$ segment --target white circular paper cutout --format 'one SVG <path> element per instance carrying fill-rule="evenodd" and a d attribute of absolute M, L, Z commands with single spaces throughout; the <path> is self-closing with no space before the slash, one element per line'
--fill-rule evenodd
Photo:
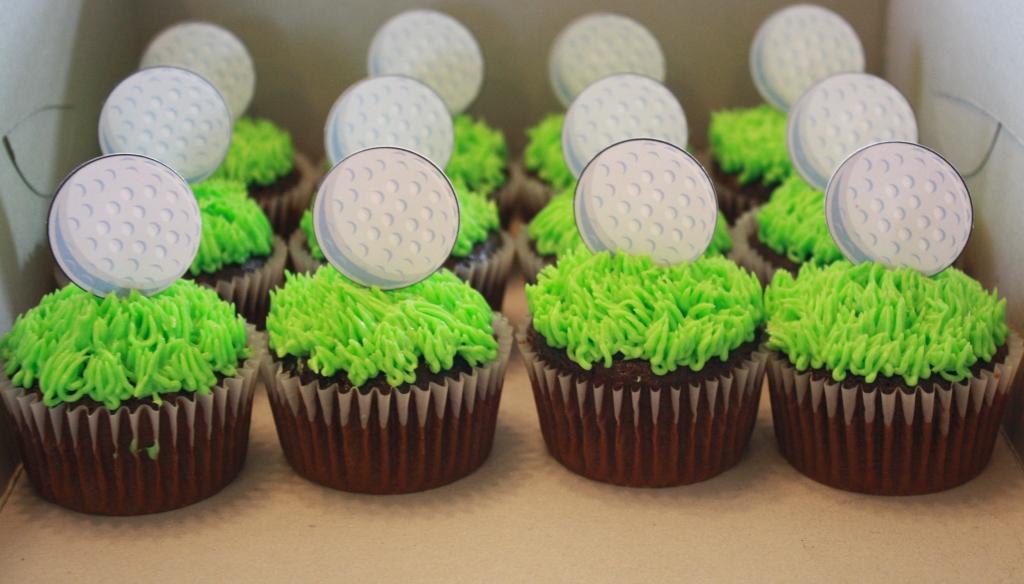
<path fill-rule="evenodd" d="M 421 153 L 442 169 L 448 164 L 454 145 L 454 132 L 451 117 L 440 97 L 426 85 L 409 77 L 395 76 L 383 76 L 360 81 L 346 90 L 332 106 L 324 132 L 325 148 L 331 163 L 336 164 L 353 153 L 367 148 L 383 146 L 403 148 Z"/>
<path fill-rule="evenodd" d="M 963 178 L 945 159 L 924 146 L 903 142 L 883 142 L 868 146 L 854 153 L 842 163 L 829 182 L 825 192 L 826 217 L 832 237 L 846 258 L 855 263 L 874 261 L 890 267 L 911 267 L 927 275 L 933 275 L 953 264 L 965 247 L 973 226 L 973 212 L 970 196 Z"/>
<path fill-rule="evenodd" d="M 425 279 L 442 266 L 454 247 L 459 228 L 459 207 L 454 188 L 440 169 L 423 156 L 403 149 L 382 147 L 356 152 L 339 163 L 323 179 L 313 207 L 315 234 L 327 260 L 341 272 L 356 282 L 385 289 L 406 287 Z"/>
<path fill-rule="evenodd" d="M 612 145 L 596 156 L 585 169 L 577 184 L 574 200 L 575 217 L 582 239 L 593 252 L 608 250 L 639 255 L 649 255 L 656 263 L 667 265 L 694 260 L 704 253 L 712 239 L 717 220 L 717 200 L 712 181 L 697 160 L 677 146 L 652 139 L 634 139 Z"/>
<path fill-rule="evenodd" d="M 484 75 L 484 61 L 480 47 L 471 32 L 457 20 L 445 14 L 430 10 L 411 10 L 389 19 L 376 33 L 368 51 L 368 71 L 370 76 L 391 75 L 402 75 L 414 78 L 430 86 L 444 101 L 449 111 L 454 114 L 462 112 L 474 101 L 482 86 Z"/>
<path fill-rule="evenodd" d="M 820 6 L 801 4 L 785 8 L 771 15 L 759 28 L 750 51 L 751 74 L 756 87 L 765 100 L 785 112 L 806 90 L 819 81 L 839 73 L 863 71 L 865 66 L 864 52 L 859 38 L 851 26 L 839 15 Z"/>
<path fill-rule="evenodd" d="M 787 122 L 787 145 L 794 167 L 807 182 L 822 190 L 839 164 L 855 151 L 870 144 L 883 141 L 899 141 L 916 142 L 918 137 L 917 126 L 913 110 L 902 94 L 888 82 L 875 76 L 859 73 L 850 73 L 832 76 L 814 86 L 800 98 L 790 111 Z"/>
<path fill-rule="evenodd" d="M 193 71 L 210 81 L 223 95 L 234 117 L 242 116 L 250 103 L 255 89 L 255 71 L 253 61 L 244 44 L 231 32 L 219 26 L 205 22 L 185 22 L 167 28 L 151 41 L 143 55 L 140 67 L 175 66 Z"/>
<path fill-rule="evenodd" d="M 608 146 L 627 139 L 640 138 L 658 139 L 682 148 L 687 145 L 688 129 L 685 113 L 675 96 L 663 85 L 654 79 L 634 74 L 622 74 L 607 77 L 587 87 L 573 102 L 566 115 L 562 133 L 563 156 L 574 176 L 578 177 L 590 160 Z"/>
<path fill-rule="evenodd" d="M 144 156 L 117 154 L 95 158 L 73 170 L 58 188 L 50 209 L 48 231 L 52 252 L 59 266 L 72 282 L 98 296 L 137 290 L 148 295 L 164 290 L 179 279 L 190 266 L 198 250 L 201 232 L 201 217 L 197 203 L 187 183 L 174 171 L 160 162 Z"/>
<path fill-rule="evenodd" d="M 170 166 L 190 182 L 198 182 L 212 174 L 224 159 L 231 144 L 232 120 L 227 106 L 216 88 L 198 74 L 175 67 L 154 67 L 136 72 L 119 83 L 108 97 L 102 108 L 98 127 L 100 145 L 104 154 L 133 153 L 152 157 Z"/>
<path fill-rule="evenodd" d="M 665 59 L 658 41 L 651 32 L 635 20 L 617 14 L 605 13 L 595 13 L 578 18 L 569 24 L 556 38 L 549 55 L 549 75 L 553 90 L 564 106 L 568 106 L 580 92 L 593 83 L 609 75 L 632 72 L 664 82 L 666 71 Z"/>

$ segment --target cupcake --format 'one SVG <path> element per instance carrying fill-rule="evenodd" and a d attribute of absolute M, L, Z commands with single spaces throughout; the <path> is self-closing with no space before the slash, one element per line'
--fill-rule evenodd
<path fill-rule="evenodd" d="M 241 182 L 221 179 L 210 179 L 192 186 L 202 216 L 202 233 L 197 253 L 187 274 L 198 283 L 215 289 L 222 298 L 232 303 L 246 319 L 262 328 L 269 308 L 269 290 L 283 283 L 287 252 L 286 246 L 281 238 L 274 235 L 269 220 L 256 202 L 247 196 L 246 188 Z"/>
<path fill-rule="evenodd" d="M 929 493 L 955 487 L 977 476 L 990 460 L 1012 383 L 1024 349 L 1021 338 L 1006 326 L 1006 301 L 953 267 L 929 277 L 908 268 L 893 269 L 869 262 L 854 265 L 841 260 L 828 266 L 803 265 L 796 277 L 786 271 L 777 272 L 765 294 L 769 348 L 773 349 L 768 375 L 775 432 L 781 452 L 796 469 L 815 480 L 837 488 L 873 494 L 906 495 Z"/>
<path fill-rule="evenodd" d="M 247 450 L 252 399 L 266 353 L 265 342 L 216 292 L 182 279 L 165 290 L 148 297 L 133 291 L 126 295 L 95 296 L 72 284 L 44 297 L 36 307 L 21 315 L 0 342 L 0 395 L 11 417 L 23 464 L 31 484 L 40 496 L 78 512 L 113 515 L 129 515 L 167 511 L 210 497 L 232 481 L 243 466 Z"/>
<path fill-rule="evenodd" d="M 555 194 L 571 187 L 575 182 L 575 178 L 565 162 L 562 149 L 561 133 L 565 118 L 565 113 L 550 114 L 536 125 L 526 131 L 528 140 L 521 162 L 522 179 L 519 191 L 519 207 L 525 221 L 529 220 L 541 210 Z"/>
<path fill-rule="evenodd" d="M 258 202 L 270 220 L 275 232 L 284 235 L 290 234 L 296 227 L 303 210 L 307 208 L 317 180 L 317 173 L 307 158 L 295 150 L 289 133 L 268 120 L 242 116 L 235 122 L 229 150 L 225 160 L 214 174 L 214 178 L 236 180 L 245 184 L 250 196 Z"/>
<path fill-rule="evenodd" d="M 768 203 L 758 208 L 747 211 L 737 222 L 733 233 L 734 249 L 731 256 L 736 262 L 756 273 L 763 283 L 767 284 L 777 270 L 785 270 L 795 275 L 802 264 L 828 265 L 842 258 L 840 251 L 834 242 L 829 232 L 825 217 L 823 192 L 814 188 L 794 173 L 780 186 L 774 190 Z"/>
<path fill-rule="evenodd" d="M 504 134 L 499 130 L 488 125 L 485 120 L 475 118 L 464 113 L 453 117 L 454 141 L 453 151 L 445 169 L 446 174 L 453 180 L 460 180 L 469 190 L 486 195 L 497 204 L 503 225 L 508 225 L 513 209 L 514 186 L 510 182 L 507 145 Z"/>
<path fill-rule="evenodd" d="M 288 275 L 286 286 L 273 292 L 267 325 L 274 362 L 268 391 L 280 442 L 290 465 L 303 477 L 337 489 L 380 494 L 419 491 L 449 483 L 470 473 L 484 462 L 492 445 L 505 370 L 511 349 L 511 329 L 503 317 L 492 312 L 484 297 L 452 273 L 443 269 L 413 286 L 386 291 L 356 284 L 328 265 L 312 274 Z"/>
<path fill-rule="evenodd" d="M 592 253 L 580 246 L 563 254 L 555 265 L 542 269 L 536 285 L 527 286 L 526 293 L 532 319 L 519 331 L 518 342 L 533 388 L 541 429 L 549 453 L 572 471 L 595 480 L 628 486 L 663 487 L 703 481 L 728 469 L 739 460 L 749 440 L 755 422 L 768 353 L 760 345 L 763 311 L 761 287 L 756 277 L 723 257 L 703 257 L 692 262 L 666 266 L 657 265 L 648 257 L 604 252 Z"/>
<path fill-rule="evenodd" d="M 454 248 L 445 266 L 481 293 L 493 309 L 500 310 L 503 302 L 506 284 L 515 256 L 515 246 L 507 233 L 500 230 L 499 216 L 496 203 L 485 196 L 468 189 L 460 179 L 452 178 L 459 201 L 460 211 L 460 227 Z M 325 257 L 315 237 L 311 212 L 307 210 L 301 219 L 300 227 L 289 240 L 288 247 L 294 269 L 301 272 L 312 272 L 325 263 Z"/>

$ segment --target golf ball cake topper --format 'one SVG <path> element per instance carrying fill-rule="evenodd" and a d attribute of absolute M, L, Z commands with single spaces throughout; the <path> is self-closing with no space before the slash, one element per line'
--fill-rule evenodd
<path fill-rule="evenodd" d="M 228 107 L 215 87 L 197 73 L 174 67 L 155 67 L 138 71 L 120 82 L 110 94 L 102 107 L 98 130 L 101 149 L 104 154 L 131 153 L 152 157 L 170 166 L 190 182 L 198 182 L 212 174 L 225 158 L 231 143 L 232 119 Z"/>
<path fill-rule="evenodd" d="M 219 26 L 205 22 L 185 22 L 167 28 L 151 41 L 143 55 L 140 66 L 144 68 L 159 66 L 175 66 L 190 70 L 209 80 L 222 94 L 235 118 L 241 116 L 249 106 L 255 90 L 255 71 L 253 61 L 245 45 L 231 32 Z"/>
<path fill-rule="evenodd" d="M 446 14 L 431 10 L 411 10 L 389 19 L 376 33 L 368 51 L 368 72 L 371 77 L 386 75 L 403 75 L 419 80 L 433 89 L 444 101 L 450 113 L 455 114 L 465 111 L 478 95 L 484 80 L 484 60 L 479 44 L 471 32 L 457 20 Z"/>
<path fill-rule="evenodd" d="M 695 260 L 705 252 L 712 239 L 717 220 L 717 198 L 712 181 L 697 160 L 676 145 L 653 139 L 634 139 L 617 143 L 605 149 L 592 160 L 579 179 L 574 198 L 574 211 L 578 229 L 587 247 L 594 252 L 607 250 L 649 256 L 658 264 L 668 265 Z"/>
<path fill-rule="evenodd" d="M 563 105 L 568 107 L 580 92 L 598 80 L 613 74 L 632 73 L 646 76 L 663 82 L 666 74 L 665 59 L 658 41 L 651 32 L 635 20 L 617 14 L 605 13 L 596 13 L 583 16 L 570 23 L 555 39 L 549 55 L 549 77 L 554 92 Z"/>
<path fill-rule="evenodd" d="M 398 148 L 380 147 L 356 152 L 339 163 L 323 179 L 313 207 L 314 232 L 327 260 L 344 275 L 363 285 L 389 289 L 406 287 L 427 278 L 443 265 L 454 247 L 459 228 L 459 204 L 453 187 L 442 171 L 428 159 L 414 152 Z"/>
<path fill-rule="evenodd" d="M 663 85 L 654 79 L 634 74 L 623 74 L 606 77 L 592 84 L 576 97 L 566 115 L 562 133 L 563 155 L 574 176 L 579 177 L 587 163 L 605 148 L 621 141 L 634 138 L 650 138 L 662 140 L 684 149 L 688 139 L 688 128 L 685 113 L 675 96 Z"/>
<path fill-rule="evenodd" d="M 331 163 L 336 164 L 355 152 L 372 147 L 387 146 L 407 149 L 420 153 L 442 169 L 448 164 L 454 145 L 454 133 L 452 120 L 444 103 L 439 96 L 426 85 L 409 77 L 397 76 L 384 76 L 362 80 L 349 88 L 336 100 L 329 114 L 324 133 L 325 147 Z"/>
<path fill-rule="evenodd" d="M 771 15 L 758 30 L 750 49 L 750 64 L 752 77 L 758 91 L 766 101 L 783 111 L 787 111 L 794 102 L 815 83 L 832 75 L 849 72 L 863 72 L 865 65 L 864 51 L 859 38 L 851 26 L 838 14 L 819 6 L 800 4 L 785 8 Z"/>
<path fill-rule="evenodd" d="M 787 123 L 787 145 L 794 167 L 807 182 L 818 189 L 824 189 L 833 172 L 850 154 L 867 145 L 883 141 L 899 141 L 916 142 L 918 137 L 917 126 L 913 110 L 902 94 L 886 81 L 871 75 L 859 73 L 847 73 L 833 76 L 815 85 L 802 96 L 790 111 Z"/>
<path fill-rule="evenodd" d="M 149 295 L 162 291 L 179 279 L 190 266 L 198 250 L 201 232 L 200 210 L 188 184 L 172 169 L 160 162 L 141 155 L 117 154 L 96 158 L 74 169 L 60 185 L 53 199 L 49 215 L 48 234 L 54 258 L 67 277 L 80 287 L 101 297 L 110 293 L 124 294 L 133 290 Z"/>
<path fill-rule="evenodd" d="M 961 175 L 940 155 L 921 145 L 904 142 L 883 142 L 867 146 L 850 155 L 837 169 L 825 191 L 826 218 L 831 235 L 844 256 L 852 262 L 874 261 L 890 267 L 910 267 L 928 275 L 936 274 L 954 263 L 965 247 L 973 226 L 973 211 L 969 192 Z"/>

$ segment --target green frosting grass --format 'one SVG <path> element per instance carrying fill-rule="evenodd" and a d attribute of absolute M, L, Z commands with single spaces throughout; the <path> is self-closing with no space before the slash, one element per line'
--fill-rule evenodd
<path fill-rule="evenodd" d="M 267 321 L 270 346 L 278 357 L 292 356 L 304 359 L 311 370 L 323 376 L 344 373 L 350 382 L 357 387 L 383 373 L 392 387 L 415 381 L 415 370 L 423 362 L 434 374 L 451 368 L 457 356 L 474 366 L 491 361 L 497 356 L 497 343 L 493 333 L 491 309 L 481 295 L 448 270 L 441 270 L 425 280 L 407 288 L 387 291 L 357 285 L 332 268 L 322 268 L 312 275 L 288 275 L 286 285 L 271 292 L 271 309 Z"/>
<path fill-rule="evenodd" d="M 794 173 L 780 186 L 774 190 L 769 201 L 757 212 L 758 238 L 771 249 L 797 263 L 809 262 L 821 265 L 828 264 L 842 259 L 842 254 L 834 242 L 828 229 L 825 213 L 823 192 L 815 189 Z"/>
<path fill-rule="evenodd" d="M 756 277 L 725 258 L 713 257 L 668 267 L 656 265 L 647 257 L 607 253 L 590 254 L 578 249 L 562 255 L 557 264 L 540 271 L 537 284 L 525 289 L 535 328 L 551 346 L 566 349 L 568 358 L 589 371 L 596 361 L 609 367 L 616 356 L 649 361 L 653 372 L 662 375 L 683 367 L 699 372 L 713 357 L 725 361 L 734 348 L 754 340 L 763 318 L 762 289 Z"/>
<path fill-rule="evenodd" d="M 999 299 L 997 292 L 987 293 L 978 282 L 952 267 L 930 278 L 912 269 L 889 269 L 874 263 L 851 264 L 841 260 L 826 267 L 804 264 L 796 278 L 786 271 L 777 271 L 765 294 L 770 347 L 784 353 L 798 370 L 810 368 L 829 370 L 836 381 L 843 381 L 850 373 L 863 377 L 869 384 L 879 377 L 900 377 L 909 387 L 937 375 L 949 381 L 958 381 L 971 376 L 970 368 L 978 361 L 989 362 L 1008 335 L 1005 299 Z"/>
<path fill-rule="evenodd" d="M 491 127 L 483 119 L 475 119 L 468 115 L 462 114 L 453 118 L 454 130 L 454 149 L 445 171 L 452 180 L 459 179 L 471 190 L 487 195 L 494 192 L 505 183 L 508 160 L 508 152 L 505 137 L 501 131 Z"/>
<path fill-rule="evenodd" d="M 295 152 L 291 137 L 288 132 L 268 120 L 245 117 L 241 117 L 235 123 L 230 148 L 224 161 L 212 177 L 240 181 L 249 186 L 266 186 L 291 173 L 294 167 Z"/>
<path fill-rule="evenodd" d="M 540 254 L 548 256 L 560 256 L 568 250 L 583 246 L 583 242 L 575 223 L 573 202 L 574 186 L 556 196 L 532 219 L 527 228 L 527 233 Z M 705 255 L 723 255 L 733 248 L 725 217 L 719 212 L 712 240 Z"/>
<path fill-rule="evenodd" d="M 130 398 L 144 398 L 161 404 L 161 394 L 183 391 L 205 394 L 216 384 L 218 375 L 228 377 L 236 375 L 238 363 L 252 353 L 246 344 L 245 320 L 237 314 L 233 305 L 220 299 L 214 291 L 187 280 L 180 280 L 166 290 L 148 298 L 134 291 L 123 298 L 112 294 L 102 299 L 71 284 L 43 297 L 39 305 L 18 318 L 10 332 L 0 340 L 0 357 L 5 373 L 16 386 L 28 389 L 38 387 L 48 408 L 89 398 L 113 410 Z"/>
<path fill-rule="evenodd" d="M 476 245 L 486 240 L 490 234 L 498 230 L 500 223 L 497 207 L 494 201 L 479 193 L 469 190 L 461 180 L 452 178 L 452 183 L 455 189 L 460 209 L 460 228 L 451 256 L 458 258 L 467 257 Z M 324 261 L 325 257 L 321 248 L 316 239 L 311 210 L 306 210 L 300 220 L 300 228 L 304 231 L 311 254 L 317 261 Z"/>
<path fill-rule="evenodd" d="M 563 156 L 561 140 L 561 133 L 565 115 L 560 113 L 547 116 L 540 123 L 526 131 L 528 142 L 523 154 L 523 164 L 526 170 L 534 173 L 541 179 L 551 185 L 556 191 L 560 191 L 573 185 L 575 178 L 566 164 Z"/>
<path fill-rule="evenodd" d="M 210 179 L 192 187 L 199 206 L 202 219 L 202 233 L 198 251 L 190 268 L 190 272 L 193 276 L 203 273 L 212 273 L 227 265 L 242 263 L 251 258 L 270 255 L 273 244 L 273 231 L 268 219 L 258 204 L 248 196 L 245 185 L 238 181 Z"/>
<path fill-rule="evenodd" d="M 759 180 L 762 184 L 770 186 L 780 183 L 793 173 L 786 145 L 786 115 L 767 104 L 751 108 L 726 110 L 711 113 L 709 138 L 712 154 L 722 170 L 731 175 L 736 175 L 740 184 L 747 184 Z"/>

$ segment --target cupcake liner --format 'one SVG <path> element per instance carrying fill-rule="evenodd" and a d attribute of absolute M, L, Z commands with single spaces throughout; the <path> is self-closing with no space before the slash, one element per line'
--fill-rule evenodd
<path fill-rule="evenodd" d="M 247 336 L 254 354 L 240 366 L 235 377 L 224 379 L 207 394 L 168 398 L 162 403 L 114 410 L 62 404 L 52 408 L 44 405 L 39 394 L 17 387 L 0 371 L 0 395 L 13 421 L 17 443 L 29 481 L 41 497 L 78 512 L 107 515 L 134 515 L 166 511 L 191 504 L 215 494 L 232 481 L 243 467 L 247 452 L 253 395 L 269 359 L 264 335 L 249 327 Z"/>
<path fill-rule="evenodd" d="M 287 460 L 297 473 L 310 480 L 339 490 L 377 494 L 391 494 L 421 491 L 447 484 L 468 475 L 483 464 L 491 450 L 504 378 L 512 346 L 512 329 L 502 315 L 495 314 L 494 327 L 499 346 L 496 360 L 422 389 L 415 387 L 405 393 L 377 386 L 365 391 L 349 389 L 343 392 L 336 383 L 323 387 L 318 381 L 303 386 L 299 378 L 283 370 L 280 364 L 268 365 L 267 389 L 280 443 Z"/>
<path fill-rule="evenodd" d="M 950 388 L 917 386 L 910 393 L 899 390 L 888 392 L 862 384 L 848 387 L 825 376 L 815 380 L 811 372 L 798 372 L 783 355 L 773 354 L 769 362 L 768 375 L 775 433 L 780 450 L 793 467 L 816 481 L 844 490 L 881 495 L 910 495 L 931 493 L 953 488 L 979 475 L 991 458 L 1012 383 L 1024 351 L 1024 342 L 1017 333 L 1010 331 L 1007 357 L 976 377 L 953 384 Z"/>
<path fill-rule="evenodd" d="M 608 389 L 554 368 L 535 352 L 527 337 L 528 323 L 517 330 L 517 340 L 533 389 L 541 430 L 549 453 L 569 470 L 593 480 L 625 486 L 644 487 L 664 487 L 694 483 L 708 479 L 734 466 L 746 450 L 756 419 L 768 353 L 762 346 L 728 373 L 687 387 Z"/>
<path fill-rule="evenodd" d="M 523 221 L 528 221 L 536 215 L 550 200 L 554 195 L 554 189 L 548 184 L 526 171 L 520 159 L 511 165 L 513 179 L 518 186 L 516 201 L 516 206 Z"/>
<path fill-rule="evenodd" d="M 756 197 L 748 195 L 719 179 L 716 175 L 713 158 L 709 150 L 697 154 L 697 158 L 708 172 L 715 184 L 718 207 L 730 224 L 736 223 L 740 217 L 766 202 Z"/>
<path fill-rule="evenodd" d="M 284 271 L 288 256 L 288 251 L 284 242 L 279 236 L 275 236 L 271 254 L 260 268 L 225 280 L 218 280 L 213 288 L 222 299 L 234 304 L 238 313 L 260 328 L 264 328 L 270 304 L 270 290 L 284 284 Z"/>
<path fill-rule="evenodd" d="M 302 214 L 309 206 L 319 179 L 322 173 L 314 167 L 307 157 L 300 152 L 296 152 L 294 158 L 294 165 L 299 174 L 299 179 L 294 186 L 280 195 L 255 199 L 259 204 L 268 218 L 275 232 L 283 236 L 291 233 L 298 225 Z"/>
<path fill-rule="evenodd" d="M 516 252 L 517 262 L 524 279 L 527 284 L 536 284 L 538 273 L 550 263 L 534 250 L 526 229 L 524 228 L 517 233 L 514 241 Z"/>
<path fill-rule="evenodd" d="M 288 239 L 288 252 L 291 269 L 296 273 L 313 273 L 324 263 L 314 258 L 309 249 L 305 232 L 301 229 L 296 229 Z"/>
<path fill-rule="evenodd" d="M 756 237 L 758 226 L 756 219 L 757 209 L 746 211 L 736 222 L 731 233 L 731 237 L 733 246 L 728 257 L 738 264 L 754 273 L 763 285 L 767 285 L 771 280 L 776 270 L 785 268 L 776 265 L 750 245 L 750 237 Z"/>
<path fill-rule="evenodd" d="M 496 202 L 502 227 L 507 229 L 517 210 L 518 197 L 517 195 L 520 188 L 522 178 L 521 173 L 514 172 L 511 164 L 506 170 L 506 181 L 489 197 Z"/>

